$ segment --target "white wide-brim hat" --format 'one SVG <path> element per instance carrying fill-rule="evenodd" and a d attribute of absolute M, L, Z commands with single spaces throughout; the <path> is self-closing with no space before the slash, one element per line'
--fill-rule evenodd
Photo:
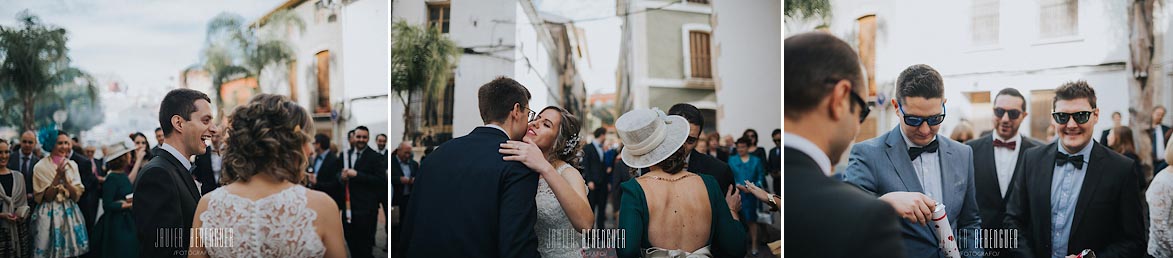
<path fill-rule="evenodd" d="M 105 147 L 105 151 L 110 152 L 104 154 L 104 158 L 108 161 L 116 159 L 123 155 L 128 153 L 134 150 L 134 148 L 128 147 L 134 144 L 129 144 L 125 141 L 121 141 L 117 143 L 110 144 Z"/>
<path fill-rule="evenodd" d="M 675 153 L 684 143 L 687 138 L 690 129 L 687 121 L 682 116 L 666 115 L 663 111 L 657 109 L 637 109 L 624 114 L 614 123 L 619 137 L 625 145 L 621 154 L 624 162 L 632 168 L 645 168 L 659 163 Z"/>

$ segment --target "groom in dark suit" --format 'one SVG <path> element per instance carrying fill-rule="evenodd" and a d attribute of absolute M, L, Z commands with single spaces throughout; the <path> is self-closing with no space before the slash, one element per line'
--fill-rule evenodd
<path fill-rule="evenodd" d="M 133 202 L 133 212 L 139 245 L 140 255 L 144 257 L 186 257 L 190 239 L 190 230 L 200 196 L 192 172 L 193 166 L 187 157 L 203 154 L 207 149 L 204 139 L 208 139 L 218 130 L 212 122 L 212 110 L 210 106 L 210 98 L 205 94 L 191 89 L 177 89 L 169 92 L 164 98 L 160 106 L 159 119 L 165 140 L 155 152 L 155 158 L 146 163 L 136 179 Z"/>
<path fill-rule="evenodd" d="M 467 135 L 446 142 L 429 155 L 420 168 L 421 172 L 415 180 L 402 231 L 402 242 L 407 257 L 538 257 L 536 235 L 533 228 L 537 218 L 535 201 L 538 175 L 519 162 L 505 160 L 499 149 L 501 144 L 509 140 L 521 140 L 526 132 L 527 124 L 536 114 L 528 106 L 531 95 L 525 87 L 512 79 L 500 77 L 480 87 L 478 91 L 478 101 L 481 117 L 486 125 L 478 127 Z"/>

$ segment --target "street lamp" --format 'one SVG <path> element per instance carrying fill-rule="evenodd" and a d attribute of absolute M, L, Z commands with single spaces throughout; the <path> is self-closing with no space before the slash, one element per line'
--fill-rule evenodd
<path fill-rule="evenodd" d="M 59 110 L 55 112 L 54 112 L 52 116 L 54 121 L 56 122 L 56 129 L 60 130 L 62 127 L 63 122 L 67 120 L 68 116 L 68 112 L 67 112 L 63 110 Z"/>

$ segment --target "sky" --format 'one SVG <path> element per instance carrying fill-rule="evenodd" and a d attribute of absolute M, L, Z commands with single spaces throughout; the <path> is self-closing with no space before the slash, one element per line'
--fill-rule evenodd
<path fill-rule="evenodd" d="M 582 22 L 575 22 L 575 26 L 582 28 L 587 35 L 587 49 L 589 53 L 589 66 L 585 64 L 580 69 L 588 94 L 615 92 L 615 71 L 619 56 L 619 46 L 621 26 L 621 20 L 615 16 L 615 1 L 588 0 L 535 0 L 535 4 L 538 10 Z"/>
<path fill-rule="evenodd" d="M 131 90 L 145 88 L 167 89 L 175 86 L 175 80 L 181 70 L 199 62 L 199 53 L 203 45 L 207 22 L 221 12 L 232 12 L 252 20 L 280 5 L 284 0 L 199 0 L 154 1 L 138 0 L 113 0 L 91 1 L 67 0 L 5 0 L 0 6 L 0 25 L 7 26 L 17 25 L 16 14 L 26 9 L 41 18 L 42 22 L 58 26 L 68 30 L 68 45 L 73 65 L 94 75 L 110 78 L 120 78 Z"/>

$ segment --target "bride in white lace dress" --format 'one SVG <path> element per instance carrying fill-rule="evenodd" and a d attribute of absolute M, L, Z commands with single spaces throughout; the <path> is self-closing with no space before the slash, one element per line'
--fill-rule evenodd
<path fill-rule="evenodd" d="M 534 228 L 538 238 L 538 250 L 542 257 L 584 257 L 580 231 L 593 227 L 594 219 L 587 198 L 587 188 L 583 177 L 578 170 L 574 168 L 581 156 L 578 133 L 580 120 L 562 108 L 551 106 L 542 110 L 534 121 L 531 121 L 523 142 L 512 141 L 502 144 L 501 153 L 506 154 L 505 160 L 521 161 L 541 176 L 536 197 L 537 221 Z"/>
<path fill-rule="evenodd" d="M 339 209 L 333 200 L 322 192 L 307 189 L 301 185 L 311 150 L 312 123 L 306 111 L 286 98 L 276 95 L 262 94 L 255 97 L 245 106 L 237 108 L 232 114 L 223 151 L 224 180 L 231 183 L 207 194 L 200 200 L 193 223 L 190 257 L 347 257 Z"/>

